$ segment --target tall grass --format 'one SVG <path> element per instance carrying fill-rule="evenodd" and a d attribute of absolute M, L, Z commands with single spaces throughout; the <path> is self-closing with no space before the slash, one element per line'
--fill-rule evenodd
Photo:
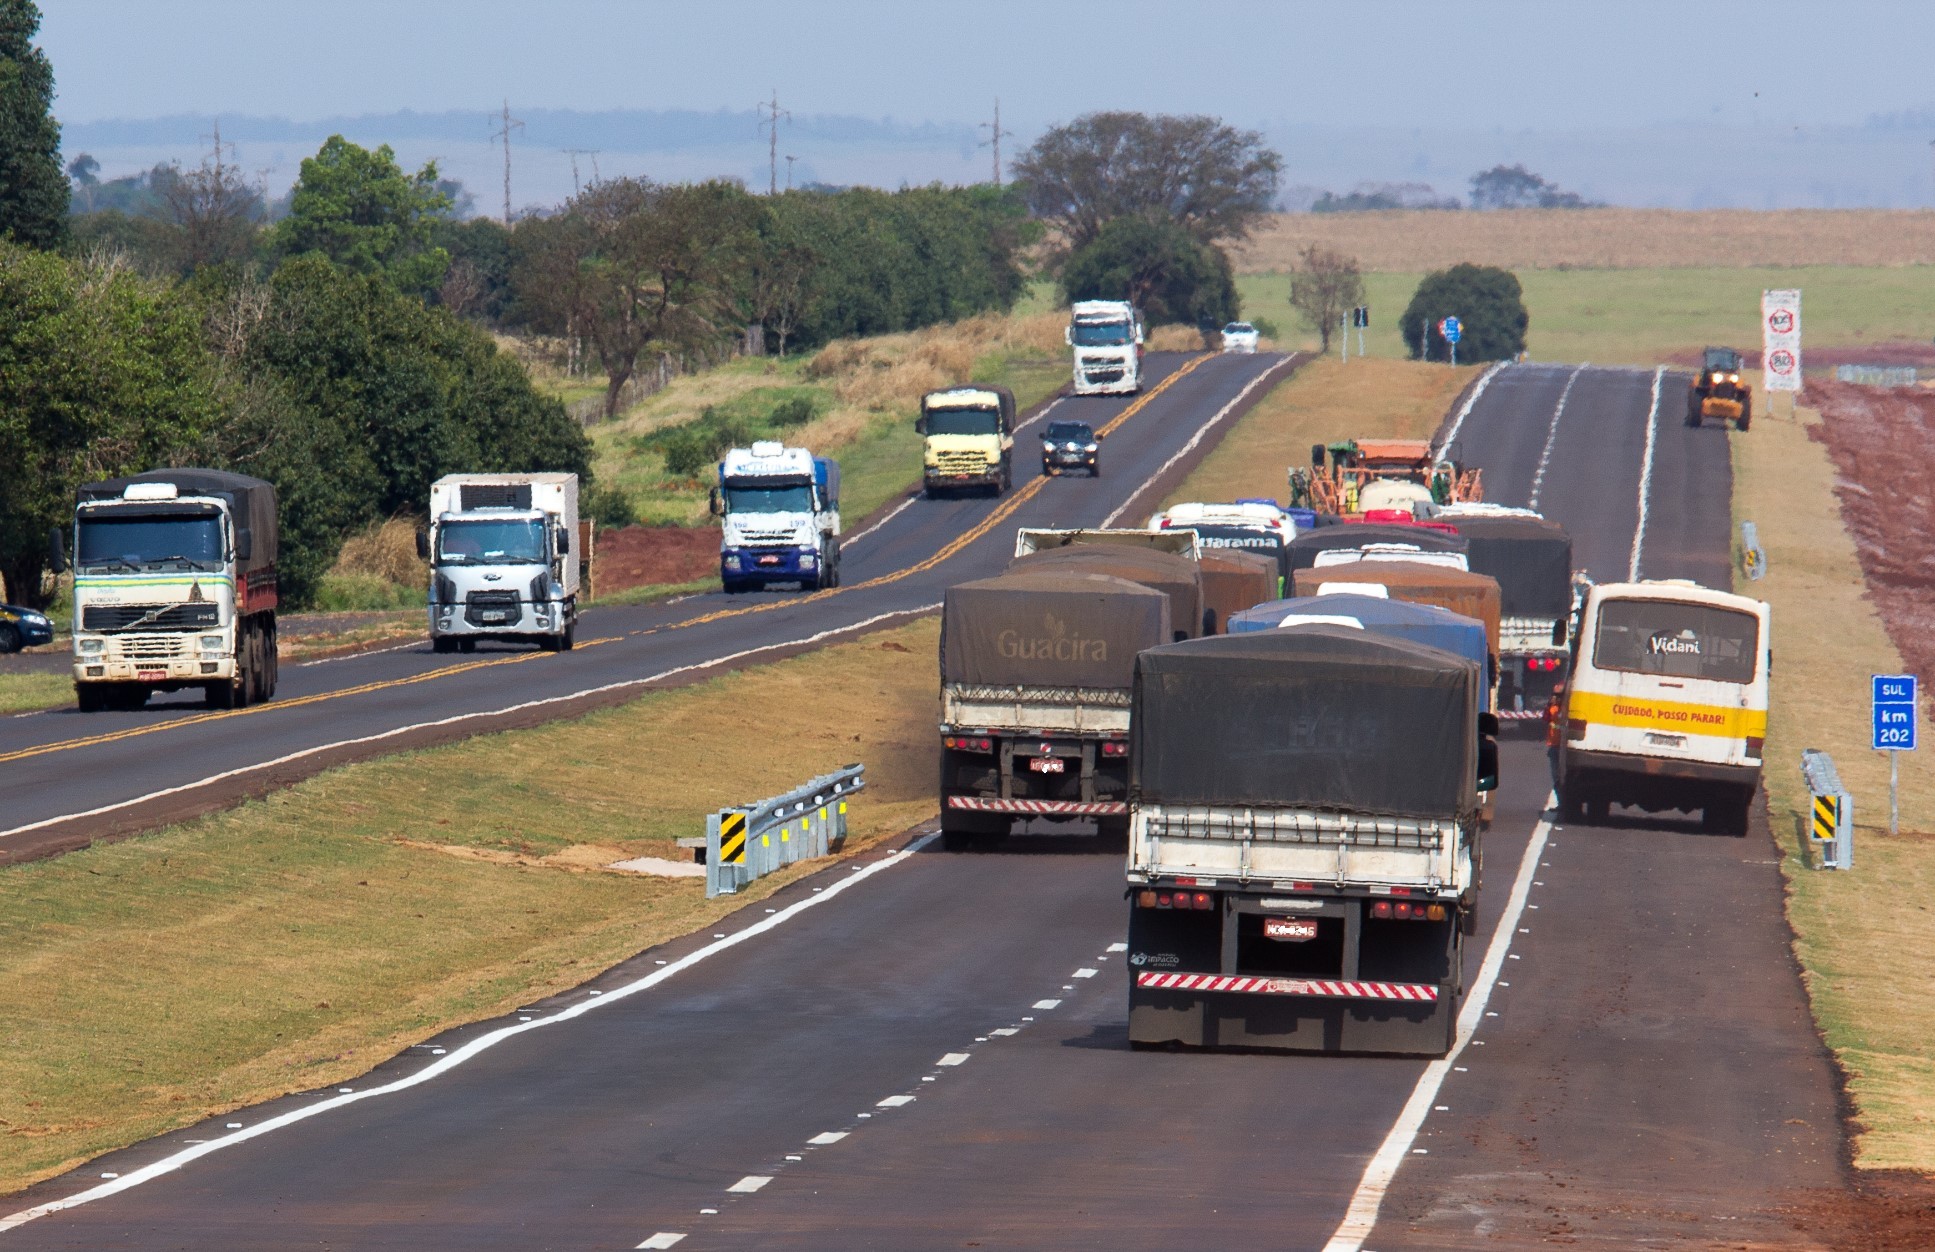
<path fill-rule="evenodd" d="M 427 602 L 428 565 L 417 557 L 415 536 L 418 524 L 413 518 L 394 517 L 351 536 L 344 544 L 335 563 L 319 582 L 313 607 L 321 611 L 357 611 L 394 610 L 421 607 Z"/>

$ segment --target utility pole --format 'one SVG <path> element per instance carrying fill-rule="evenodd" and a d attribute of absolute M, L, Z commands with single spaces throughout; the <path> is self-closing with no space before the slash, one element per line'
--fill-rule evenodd
<path fill-rule="evenodd" d="M 788 178 L 786 186 L 789 191 L 793 188 L 793 178 L 794 164 L 798 159 L 795 155 L 789 154 L 785 157 L 788 164 Z"/>
<path fill-rule="evenodd" d="M 584 155 L 591 157 L 594 170 L 593 184 L 599 181 L 595 157 L 601 150 L 596 150 L 577 148 L 560 150 L 570 155 L 574 182 L 574 198 L 580 193 L 579 170 L 577 156 Z"/>
<path fill-rule="evenodd" d="M 777 175 L 778 154 L 777 149 L 777 134 L 779 122 L 783 118 L 790 120 L 791 116 L 790 111 L 782 110 L 778 104 L 776 87 L 770 102 L 762 102 L 758 107 L 769 115 L 760 122 L 761 129 L 769 129 L 769 195 L 776 195 L 778 190 Z"/>
<path fill-rule="evenodd" d="M 500 128 L 492 133 L 492 139 L 502 138 L 504 153 L 504 224 L 510 226 L 512 219 L 511 172 L 511 160 L 510 137 L 513 130 L 523 129 L 524 123 L 511 117 L 508 110 L 508 99 L 503 104 Z"/>
<path fill-rule="evenodd" d="M 998 188 L 1002 186 L 1003 178 L 1003 169 L 1001 157 L 1001 141 L 1004 136 L 1011 137 L 1013 133 L 1002 129 L 1000 117 L 1000 103 L 997 96 L 994 103 L 993 123 L 980 123 L 978 129 L 989 132 L 989 138 L 977 146 L 992 147 L 993 183 Z"/>

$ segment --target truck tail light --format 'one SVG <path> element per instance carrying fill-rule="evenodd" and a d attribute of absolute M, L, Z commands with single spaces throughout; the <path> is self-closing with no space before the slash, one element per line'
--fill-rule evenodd
<path fill-rule="evenodd" d="M 1157 906 L 1158 893 L 1153 890 L 1145 889 L 1137 893 L 1136 900 L 1137 906 L 1141 908 L 1153 908 Z"/>
<path fill-rule="evenodd" d="M 988 737 L 968 737 L 946 736 L 944 740 L 944 747 L 953 750 L 988 753 L 993 751 L 993 741 Z"/>
<path fill-rule="evenodd" d="M 1369 916 L 1377 919 L 1434 921 L 1444 921 L 1449 914 L 1444 904 L 1403 901 L 1378 900 L 1372 903 Z"/>
<path fill-rule="evenodd" d="M 1371 910 L 1371 916 L 1375 918 L 1391 918 L 1393 914 L 1393 904 L 1387 900 L 1381 900 L 1373 903 Z"/>
<path fill-rule="evenodd" d="M 1126 741 L 1120 740 L 1107 740 L 1102 743 L 1102 755 L 1106 757 L 1122 757 L 1128 754 L 1128 745 Z"/>
<path fill-rule="evenodd" d="M 1205 892 L 1196 892 L 1190 899 L 1191 907 L 1198 909 L 1210 909 L 1214 903 L 1210 894 Z"/>

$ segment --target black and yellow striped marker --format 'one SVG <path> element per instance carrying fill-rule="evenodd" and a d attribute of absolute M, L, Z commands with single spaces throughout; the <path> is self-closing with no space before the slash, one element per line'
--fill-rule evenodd
<path fill-rule="evenodd" d="M 747 817 L 743 812 L 729 812 L 721 815 L 719 829 L 720 863 L 725 864 L 743 864 L 745 860 L 747 829 Z"/>
<path fill-rule="evenodd" d="M 1812 837 L 1818 841 L 1832 841 L 1838 833 L 1841 803 L 1841 797 L 1837 794 L 1815 795 L 1813 803 Z"/>

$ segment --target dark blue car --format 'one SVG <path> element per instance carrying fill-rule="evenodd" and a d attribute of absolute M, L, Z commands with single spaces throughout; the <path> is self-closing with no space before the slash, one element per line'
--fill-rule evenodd
<path fill-rule="evenodd" d="M 0 604 L 0 654 L 16 652 L 25 647 L 51 643 L 54 635 L 52 623 L 46 615 L 37 611 L 13 605 Z"/>

